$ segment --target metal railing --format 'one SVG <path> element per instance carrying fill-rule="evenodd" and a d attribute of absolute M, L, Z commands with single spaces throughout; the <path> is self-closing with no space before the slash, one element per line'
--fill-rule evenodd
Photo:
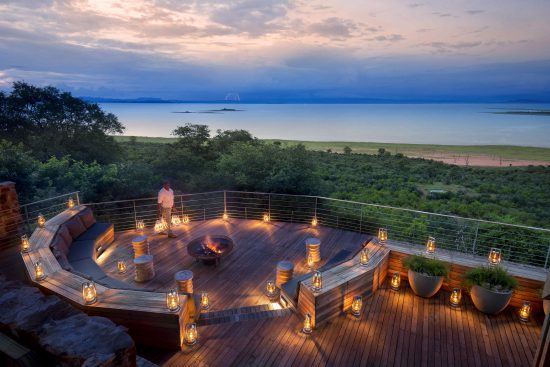
<path fill-rule="evenodd" d="M 436 238 L 438 248 L 446 249 L 474 255 L 486 256 L 491 248 L 495 247 L 500 249 L 505 260 L 516 263 L 530 265 L 547 269 L 550 265 L 550 229 L 509 224 L 395 207 L 313 196 L 233 191 L 215 191 L 211 192 L 175 196 L 175 213 L 188 215 L 191 221 L 220 218 L 225 212 L 232 218 L 261 220 L 264 214 L 269 214 L 272 221 L 302 223 L 310 223 L 315 217 L 320 225 L 363 233 L 376 234 L 379 227 L 388 228 L 390 238 L 412 244 L 424 244 L 429 235 Z M 143 220 L 147 226 L 152 226 L 158 217 L 156 197 L 143 199 L 127 200 L 85 204 L 92 208 L 98 220 L 108 221 L 114 224 L 117 231 L 135 228 L 137 221 Z"/>

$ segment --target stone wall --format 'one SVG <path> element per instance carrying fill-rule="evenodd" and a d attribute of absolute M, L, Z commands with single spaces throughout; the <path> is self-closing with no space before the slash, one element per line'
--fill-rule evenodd
<path fill-rule="evenodd" d="M 55 366 L 93 366 L 108 367 L 112 366 L 131 367 L 136 366 L 136 353 L 135 344 L 124 328 L 103 317 L 90 317 L 66 302 L 53 295 L 46 296 L 37 288 L 24 285 L 17 281 L 8 281 L 0 275 L 0 331 L 8 334 L 29 348 L 40 352 L 53 360 Z"/>
<path fill-rule="evenodd" d="M 24 279 L 23 265 L 19 253 L 22 217 L 21 218 L 20 207 L 14 182 L 0 182 L 0 268 L 6 276 L 15 279 Z"/>

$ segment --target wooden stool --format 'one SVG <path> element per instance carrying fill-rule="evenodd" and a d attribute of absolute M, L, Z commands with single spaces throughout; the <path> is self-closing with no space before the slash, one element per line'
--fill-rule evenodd
<path fill-rule="evenodd" d="M 178 271 L 174 276 L 175 281 L 177 286 L 180 293 L 192 294 L 193 292 L 193 272 L 189 270 L 185 270 L 181 271 Z"/>
<path fill-rule="evenodd" d="M 320 239 L 316 238 L 309 238 L 305 240 L 306 248 L 306 260 L 311 253 L 314 262 L 316 263 L 321 261 L 320 247 L 321 243 Z"/>
<path fill-rule="evenodd" d="M 148 255 L 150 254 L 149 249 L 148 237 L 143 235 L 144 236 L 138 236 L 133 238 L 132 240 L 132 244 L 134 251 L 134 257 L 135 259 L 143 255 Z"/>
<path fill-rule="evenodd" d="M 135 282 L 143 282 L 151 280 L 155 275 L 153 259 L 153 255 L 143 255 L 134 259 L 135 271 Z"/>
<path fill-rule="evenodd" d="M 282 261 L 277 264 L 276 283 L 278 287 L 292 279 L 293 275 L 294 266 L 292 262 L 288 261 Z"/>

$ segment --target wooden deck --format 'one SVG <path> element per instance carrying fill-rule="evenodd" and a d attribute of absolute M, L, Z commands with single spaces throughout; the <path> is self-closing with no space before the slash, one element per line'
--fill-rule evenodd
<path fill-rule="evenodd" d="M 180 352 L 153 350 L 140 350 L 141 354 L 160 364 L 172 366 L 424 366 L 530 366 L 536 351 L 542 320 L 539 314 L 528 323 L 520 323 L 516 308 L 508 308 L 498 316 L 487 316 L 477 311 L 465 293 L 462 309 L 454 310 L 448 306 L 448 292 L 442 291 L 430 299 L 416 298 L 404 280 L 400 292 L 390 291 L 386 281 L 373 295 L 364 301 L 363 313 L 359 319 L 343 314 L 322 325 L 309 336 L 301 334 L 302 318 L 291 312 L 265 311 L 225 318 L 222 322 L 207 323 L 199 325 L 199 342 L 193 347 Z M 173 273 L 183 269 L 191 269 L 194 273 L 194 287 L 196 292 L 207 290 L 212 297 L 212 311 L 225 311 L 233 315 L 236 308 L 245 313 L 269 302 L 262 292 L 267 279 L 274 279 L 276 263 L 281 260 L 294 261 L 296 274 L 306 273 L 304 239 L 313 236 L 320 237 L 323 262 L 338 252 L 344 244 L 364 241 L 368 236 L 329 228 L 312 229 L 300 224 L 279 223 L 267 224 L 257 221 L 231 220 L 228 224 L 219 219 L 204 222 L 194 222 L 178 230 L 179 236 L 175 239 L 151 235 L 151 250 L 155 260 L 156 278 L 150 282 L 140 285 L 133 282 L 131 238 L 137 234 L 132 231 L 117 234 L 115 242 L 99 259 L 100 265 L 111 275 L 142 289 L 163 290 L 174 286 Z M 235 242 L 235 250 L 216 267 L 199 264 L 186 253 L 185 244 L 192 239 L 206 234 L 222 234 L 230 236 Z M 116 261 L 121 258 L 127 259 L 129 265 L 127 273 L 121 277 L 116 271 Z M 265 312 L 271 312 L 273 316 L 265 317 Z"/>

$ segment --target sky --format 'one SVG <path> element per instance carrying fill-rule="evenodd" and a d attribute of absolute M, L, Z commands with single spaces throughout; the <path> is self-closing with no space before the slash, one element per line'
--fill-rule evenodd
<path fill-rule="evenodd" d="M 39 85 L 53 85 L 79 96 L 114 98 L 148 97 L 194 101 L 220 100 L 237 93 L 243 102 L 342 101 L 381 100 L 417 101 L 500 101 L 515 100 L 550 101 L 550 0 L 454 0 L 412 1 L 390 0 L 371 1 L 361 0 L 306 1 L 238 0 L 214 1 L 169 0 L 95 1 L 73 0 L 0 0 L 0 89 L 8 90 L 14 81 L 22 80 Z"/>

